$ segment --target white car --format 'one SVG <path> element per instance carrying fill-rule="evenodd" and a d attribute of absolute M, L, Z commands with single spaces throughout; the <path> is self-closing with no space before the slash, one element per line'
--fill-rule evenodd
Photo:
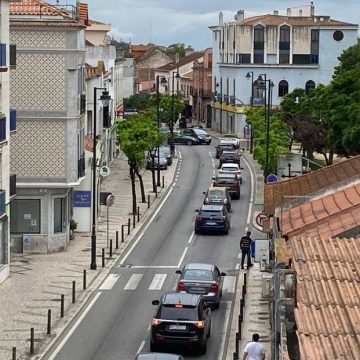
<path fill-rule="evenodd" d="M 240 183 L 242 183 L 241 170 L 238 164 L 234 163 L 224 163 L 219 170 L 218 174 L 236 174 L 240 180 Z"/>
<path fill-rule="evenodd" d="M 223 142 L 231 143 L 235 148 L 239 148 L 240 144 L 240 139 L 234 134 L 225 134 L 221 139 L 222 143 Z"/>

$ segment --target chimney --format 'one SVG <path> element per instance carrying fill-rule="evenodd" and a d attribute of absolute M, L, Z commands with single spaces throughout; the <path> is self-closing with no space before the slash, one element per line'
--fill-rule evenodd
<path fill-rule="evenodd" d="M 313 1 L 311 1 L 310 16 L 313 17 L 315 16 L 315 7 L 313 3 Z"/>
<path fill-rule="evenodd" d="M 287 16 L 291 16 L 291 8 L 287 8 Z"/>
<path fill-rule="evenodd" d="M 240 10 L 235 14 L 234 19 L 239 23 L 243 23 L 244 19 L 244 10 Z"/>
<path fill-rule="evenodd" d="M 222 26 L 223 26 L 223 13 L 221 12 L 219 12 L 219 25 Z"/>
<path fill-rule="evenodd" d="M 274 10 L 273 13 L 273 15 L 279 15 L 279 11 L 278 10 Z"/>

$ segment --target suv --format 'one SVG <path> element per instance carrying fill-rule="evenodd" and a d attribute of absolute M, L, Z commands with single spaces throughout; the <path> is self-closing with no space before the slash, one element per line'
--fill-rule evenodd
<path fill-rule="evenodd" d="M 230 227 L 230 214 L 227 210 L 226 206 L 222 205 L 202 205 L 202 207 L 196 211 L 198 214 L 195 219 L 195 233 L 198 234 L 204 232 L 210 233 L 219 232 L 226 234 L 228 234 Z"/>
<path fill-rule="evenodd" d="M 224 134 L 222 140 L 226 142 L 231 142 L 235 148 L 239 148 L 240 143 L 240 139 L 234 134 Z"/>
<path fill-rule="evenodd" d="M 230 195 L 233 199 L 240 199 L 240 181 L 237 175 L 235 174 L 219 174 L 215 177 L 213 177 L 213 187 L 225 187 L 227 188 Z"/>
<path fill-rule="evenodd" d="M 218 188 L 211 186 L 207 191 L 207 192 L 202 193 L 205 195 L 204 202 L 202 203 L 207 204 L 217 205 L 221 204 L 225 205 L 229 213 L 230 211 L 231 213 L 231 198 L 227 188 Z"/>
<path fill-rule="evenodd" d="M 192 136 L 200 140 L 200 144 L 205 144 L 210 145 L 212 139 L 211 138 L 206 132 L 206 131 L 200 128 L 188 128 L 183 130 L 182 131 L 183 135 Z"/>
<path fill-rule="evenodd" d="M 222 164 L 225 163 L 237 163 L 239 166 L 240 168 L 240 155 L 236 152 L 238 151 L 232 151 L 224 150 L 221 155 L 219 159 L 219 167 L 217 168 L 221 168 Z"/>
<path fill-rule="evenodd" d="M 216 159 L 219 159 L 222 153 L 222 152 L 227 150 L 230 151 L 234 150 L 234 146 L 232 144 L 226 143 L 221 143 L 215 147 L 216 153 L 215 155 Z"/>
<path fill-rule="evenodd" d="M 159 345 L 166 345 L 164 344 L 187 346 L 191 347 L 195 345 L 199 349 L 201 354 L 205 354 L 207 347 L 207 340 L 210 335 L 211 329 L 211 309 L 200 294 L 174 293 L 170 292 L 163 295 L 160 300 L 153 300 L 152 304 L 158 306 L 151 324 L 150 347 L 151 351 L 156 351 Z"/>

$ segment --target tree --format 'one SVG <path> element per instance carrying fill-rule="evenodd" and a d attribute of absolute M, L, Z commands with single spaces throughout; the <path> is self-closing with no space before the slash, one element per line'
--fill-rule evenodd
<path fill-rule="evenodd" d="M 177 44 L 172 44 L 167 47 L 170 49 L 170 53 L 173 58 L 176 59 L 178 56 L 178 59 L 176 60 L 183 58 L 186 54 L 187 51 L 191 52 L 195 51 L 194 50 L 189 44 L 186 48 L 184 43 L 175 43 Z"/>
<path fill-rule="evenodd" d="M 151 100 L 149 96 L 132 95 L 128 98 L 124 98 L 123 100 L 123 104 L 124 108 L 135 108 L 139 110 L 145 110 L 150 106 L 151 102 Z"/>

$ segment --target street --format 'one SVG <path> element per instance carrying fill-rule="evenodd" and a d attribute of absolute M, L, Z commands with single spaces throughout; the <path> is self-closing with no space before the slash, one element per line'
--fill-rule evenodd
<path fill-rule="evenodd" d="M 45 355 L 44 359 L 57 360 L 132 360 L 139 351 L 149 351 L 149 324 L 156 308 L 150 304 L 153 299 L 159 299 L 164 292 L 174 290 L 178 277 L 174 272 L 188 262 L 204 262 L 217 264 L 220 270 L 227 273 L 224 282 L 223 296 L 220 309 L 213 311 L 211 335 L 208 344 L 207 354 L 203 356 L 187 351 L 182 353 L 186 359 L 223 359 L 225 355 L 229 324 L 234 296 L 236 279 L 238 272 L 239 237 L 244 233 L 247 220 L 251 193 L 251 178 L 246 163 L 242 161 L 243 171 L 243 184 L 241 188 L 241 199 L 232 201 L 231 227 L 229 235 L 194 235 L 195 210 L 202 204 L 203 194 L 210 184 L 218 162 L 214 158 L 214 143 L 210 146 L 178 146 L 181 158 L 172 186 L 158 209 L 125 254 L 121 257 L 73 326 L 68 334 L 64 334 Z"/>

